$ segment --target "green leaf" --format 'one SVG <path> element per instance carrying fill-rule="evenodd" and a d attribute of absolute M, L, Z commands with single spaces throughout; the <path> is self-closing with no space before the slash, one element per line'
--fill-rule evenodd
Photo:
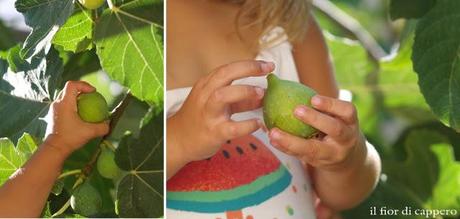
<path fill-rule="evenodd" d="M 454 154 L 453 150 L 451 146 L 447 144 L 437 144 L 430 147 L 434 154 L 435 153 L 438 158 L 439 165 L 439 169 L 442 170 L 437 182 L 434 188 L 432 197 L 428 204 L 433 209 L 453 209 L 460 210 L 460 190 L 455 188 L 460 188 L 460 163 L 455 161 Z"/>
<path fill-rule="evenodd" d="M 23 70 L 27 65 L 28 67 L 28 63 L 20 57 L 20 55 L 21 45 L 18 44 L 10 49 L 7 54 L 7 58 L 8 64 L 12 71 L 15 72 Z"/>
<path fill-rule="evenodd" d="M 64 24 L 68 17 L 72 14 L 74 7 L 73 0 L 17 0 L 15 4 L 17 10 L 23 14 L 25 19 L 26 24 L 32 28 L 32 31 L 24 43 L 23 48 L 20 53 L 22 58 L 27 59 L 38 53 L 49 45 L 60 26 Z"/>
<path fill-rule="evenodd" d="M 418 81 L 417 76 L 413 70 L 411 58 L 412 54 L 412 48 L 414 35 L 412 33 L 401 46 L 397 54 L 391 58 L 388 58 L 380 62 L 379 82 L 379 90 L 383 95 L 383 106 L 386 111 L 391 114 L 392 118 L 386 118 L 386 123 L 391 123 L 391 119 L 401 127 L 400 130 L 416 125 L 437 120 L 436 118 L 429 108 L 423 96 L 417 83 Z M 386 135 L 386 139 L 388 139 L 388 135 Z"/>
<path fill-rule="evenodd" d="M 16 44 L 16 41 L 14 37 L 13 36 L 11 29 L 4 25 L 3 21 L 0 21 L 0 50 L 3 50 L 8 49 L 12 47 Z"/>
<path fill-rule="evenodd" d="M 436 3 L 436 0 L 391 0 L 390 7 L 390 15 L 393 20 L 400 18 L 407 18 L 405 19 L 414 18 L 419 18 L 426 14 Z"/>
<path fill-rule="evenodd" d="M 123 170 L 127 171 L 127 175 L 122 178 L 117 187 L 117 211 L 120 217 L 158 217 L 163 215 L 163 121 L 163 112 L 160 112 L 147 123 L 142 129 L 138 138 L 136 138 L 130 134 L 126 135 L 121 141 L 119 146 L 116 151 L 116 155 L 115 159 L 118 166 Z"/>
<path fill-rule="evenodd" d="M 18 141 L 17 147 L 15 147 L 12 141 L 6 138 L 0 138 L 0 185 L 4 183 L 11 175 L 25 163 L 32 153 L 36 150 L 37 146 L 36 142 L 33 139 L 29 134 L 25 133 Z"/>
<path fill-rule="evenodd" d="M 366 51 L 358 42 L 343 38 L 336 37 L 325 32 L 327 43 L 331 53 L 337 80 L 341 89 L 345 89 L 351 92 L 353 96 L 352 102 L 354 103 L 359 110 L 358 115 L 359 119 L 362 123 L 360 124 L 364 131 L 375 130 L 371 121 L 376 118 L 375 116 L 375 112 L 372 93 L 374 90 L 374 86 L 369 82 L 368 77 L 375 70 L 375 66 L 369 59 Z"/>
<path fill-rule="evenodd" d="M 98 58 L 96 54 L 94 49 L 87 51 L 71 55 L 67 61 L 64 65 L 64 71 L 62 75 L 63 81 L 74 80 L 79 80 L 83 76 L 87 74 L 95 72 L 101 69 Z"/>
<path fill-rule="evenodd" d="M 64 181 L 58 179 L 54 184 L 51 190 L 51 194 L 52 193 L 55 195 L 60 195 L 64 188 Z"/>
<path fill-rule="evenodd" d="M 163 100 L 163 23 L 162 19 L 163 7 L 163 2 L 159 0 L 139 0 L 137 1 L 132 1 L 117 7 L 117 10 L 106 9 L 96 25 L 96 41 L 97 53 L 103 68 L 113 79 L 118 81 L 123 85 L 130 89 L 131 93 L 139 99 L 150 104 L 161 104 Z"/>
<path fill-rule="evenodd" d="M 64 50 L 69 51 L 76 53 L 93 48 L 92 39 L 93 21 L 91 17 L 91 10 L 80 10 L 75 12 L 59 30 L 54 37 L 53 44 L 57 45 L 62 46 Z"/>
<path fill-rule="evenodd" d="M 390 218 L 395 219 L 427 219 L 423 216 L 409 215 L 405 215 L 391 216 L 380 214 L 379 209 L 384 206 L 387 209 L 397 209 L 401 211 L 406 207 L 410 207 L 412 209 L 423 209 L 423 207 L 420 203 L 413 199 L 413 194 L 398 183 L 390 179 L 383 175 L 380 180 L 377 186 L 371 195 L 362 203 L 357 207 L 344 212 L 340 215 L 347 219 L 370 218 L 370 210 L 376 207 L 377 211 L 377 215 L 372 215 L 372 219 L 386 219 Z"/>
<path fill-rule="evenodd" d="M 393 159 L 383 159 L 383 171 L 378 186 L 369 198 L 358 207 L 344 213 L 345 218 L 368 218 L 371 207 L 385 207 L 388 209 L 396 209 L 403 210 L 406 206 L 412 208 L 412 210 L 419 209 L 460 209 L 460 189 L 460 163 L 455 161 L 453 154 L 452 147 L 445 136 L 427 129 L 415 129 L 407 135 L 403 145 L 406 150 L 406 156 L 401 160 Z M 400 215 L 390 218 L 427 218 L 424 216 L 419 216 L 412 214 L 412 217 Z M 379 219 L 389 218 L 388 216 L 382 215 L 372 216 Z"/>
<path fill-rule="evenodd" d="M 397 54 L 390 59 L 385 59 L 380 62 L 379 85 L 385 96 L 385 103 L 386 107 L 396 107 L 407 106 L 416 107 L 421 109 L 428 110 L 429 108 L 420 92 L 417 82 L 417 76 L 412 68 L 412 60 L 411 62 L 413 39 L 414 35 L 408 37 L 407 41 L 402 44 Z"/>
<path fill-rule="evenodd" d="M 456 0 L 439 0 L 434 8 L 419 21 L 417 28 L 412 57 L 414 70 L 417 72 L 419 79 L 419 86 L 427 102 L 433 111 L 440 119 L 443 123 L 447 124 L 459 132 L 460 132 L 460 94 L 460 55 L 460 17 L 460 1 Z"/>
<path fill-rule="evenodd" d="M 443 135 L 427 130 L 418 130 L 410 133 L 405 142 L 407 157 L 403 162 L 391 160 L 387 160 L 383 162 L 383 171 L 390 179 L 401 183 L 400 187 L 412 193 L 413 197 L 417 202 L 422 203 L 425 208 L 438 209 L 447 209 L 451 208 L 460 210 L 460 203 L 455 202 L 460 196 L 460 191 L 456 189 L 460 187 L 460 171 L 460 165 L 454 158 L 452 147 L 448 141 Z"/>
<path fill-rule="evenodd" d="M 62 67 L 62 63 L 56 51 L 51 49 L 47 55 L 45 56 L 43 51 L 32 59 L 32 63 L 25 67 L 23 72 L 8 72 L 4 73 L 2 83 L 0 87 L 0 116 L 2 119 L 2 123 L 0 123 L 0 129 L 1 137 L 7 137 L 15 141 L 25 132 L 27 132 L 39 138 L 43 137 L 46 127 L 46 123 L 43 119 L 47 113 L 50 104 L 56 94 L 56 87 L 58 87 L 63 83 L 61 79 Z"/>

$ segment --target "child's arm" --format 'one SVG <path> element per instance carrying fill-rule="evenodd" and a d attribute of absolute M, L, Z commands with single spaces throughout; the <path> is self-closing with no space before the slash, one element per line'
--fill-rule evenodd
<path fill-rule="evenodd" d="M 39 217 L 43 209 L 54 182 L 59 175 L 65 160 L 71 153 L 81 147 L 88 141 L 93 138 L 104 135 L 108 132 L 109 128 L 107 123 L 95 124 L 85 123 L 78 117 L 76 104 L 78 93 L 85 93 L 94 91 L 94 88 L 85 82 L 67 82 L 63 92 L 55 102 L 51 105 L 49 114 L 51 121 L 48 125 L 49 134 L 45 140 L 27 162 L 10 177 L 0 189 L 0 217 Z"/>
<path fill-rule="evenodd" d="M 262 88 L 246 85 L 231 85 L 232 81 L 241 78 L 253 76 L 263 76 L 270 72 L 274 69 L 274 64 L 261 61 L 241 61 L 222 66 L 197 82 L 181 108 L 176 114 L 167 120 L 167 179 L 171 177 L 188 162 L 205 159 L 210 157 L 217 152 L 221 144 L 228 140 L 249 134 L 255 131 L 260 127 L 260 123 L 255 119 L 235 122 L 230 119 L 231 114 L 259 108 L 262 102 L 264 91 Z"/>
<path fill-rule="evenodd" d="M 271 142 L 281 150 L 296 156 L 310 166 L 310 171 L 316 192 L 322 203 L 334 209 L 339 210 L 353 207 L 367 197 L 376 184 L 380 170 L 380 159 L 373 146 L 367 143 L 359 128 L 355 107 L 351 103 L 335 99 L 338 95 L 338 89 L 334 77 L 326 45 L 321 31 L 312 16 L 307 35 L 303 42 L 294 45 L 294 56 L 299 73 L 299 77 L 303 83 L 307 84 L 323 95 L 312 99 L 313 108 L 303 106 L 296 109 L 295 114 L 301 120 L 315 127 L 327 135 L 323 138 L 307 140 L 295 137 L 276 129 L 270 131 Z"/>

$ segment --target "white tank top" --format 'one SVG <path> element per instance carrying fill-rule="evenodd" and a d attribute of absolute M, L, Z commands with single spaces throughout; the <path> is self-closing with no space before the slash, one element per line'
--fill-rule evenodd
<path fill-rule="evenodd" d="M 312 187 L 305 169 L 295 157 L 282 153 L 270 145 L 267 133 L 259 130 L 251 135 L 227 141 L 211 159 L 189 163 L 167 182 L 167 217 L 174 219 L 182 218 L 189 219 L 268 219 L 274 218 L 311 219 L 316 218 L 312 198 Z M 276 68 L 274 72 L 279 78 L 295 81 L 299 81 L 292 53 L 292 46 L 288 41 L 283 29 L 278 26 L 261 38 L 261 43 L 265 46 L 255 59 L 275 62 Z M 191 87 L 167 90 L 166 104 L 168 117 L 172 115 L 178 111 L 191 91 Z M 234 84 L 243 84 L 259 86 L 266 89 L 267 85 L 265 77 L 250 77 L 234 81 Z M 237 121 L 253 118 L 263 119 L 262 109 L 232 115 L 232 119 Z"/>

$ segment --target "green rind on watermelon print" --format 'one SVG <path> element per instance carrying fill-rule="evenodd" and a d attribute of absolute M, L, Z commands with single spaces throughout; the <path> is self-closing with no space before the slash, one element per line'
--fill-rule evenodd
<path fill-rule="evenodd" d="M 228 211 L 239 210 L 243 208 L 259 204 L 264 201 L 283 191 L 290 184 L 292 177 L 288 170 L 282 165 L 276 171 L 259 178 L 250 184 L 241 186 L 230 190 L 214 192 L 197 191 L 191 192 L 167 192 L 167 207 L 173 209 L 206 213 L 214 213 Z"/>

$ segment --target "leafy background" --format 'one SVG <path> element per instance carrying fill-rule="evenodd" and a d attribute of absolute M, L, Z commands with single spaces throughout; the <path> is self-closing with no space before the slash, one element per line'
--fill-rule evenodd
<path fill-rule="evenodd" d="M 103 199 L 103 209 L 95 217 L 161 217 L 163 213 L 163 31 L 163 0 L 113 0 L 96 10 L 87 10 L 75 0 L 18 0 L 14 1 L 2 1 L 0 8 L 15 8 L 14 12 L 0 10 L 4 20 L 0 22 L 0 116 L 2 120 L 0 126 L 0 185 L 4 182 L 12 173 L 24 163 L 45 137 L 47 109 L 68 80 L 84 80 L 92 84 L 107 100 L 112 109 L 111 124 L 112 132 L 100 139 L 95 139 L 76 152 L 66 161 L 63 172 L 54 187 L 42 216 L 47 217 L 80 217 L 69 206 L 69 199 L 75 186 L 86 180 L 98 190 Z M 95 169 L 95 163 L 102 147 L 108 147 L 115 150 L 116 163 L 123 172 L 122 176 L 114 180 L 103 178 Z"/>
<path fill-rule="evenodd" d="M 460 0 L 395 0 L 383 1 L 361 0 L 331 1 L 313 0 L 315 13 L 326 32 L 327 41 L 332 54 L 339 83 L 342 89 L 349 91 L 358 110 L 361 126 L 368 140 L 375 146 L 381 155 L 383 168 L 377 188 L 368 199 L 358 206 L 341 214 L 342 218 L 426 218 L 422 215 L 414 215 L 414 209 L 442 209 L 455 210 L 457 215 L 439 216 L 435 218 L 460 218 L 460 136 L 459 132 L 460 88 Z M 371 207 L 403 210 L 406 206 L 412 208 L 412 216 L 394 216 L 382 215 L 370 216 Z"/>

